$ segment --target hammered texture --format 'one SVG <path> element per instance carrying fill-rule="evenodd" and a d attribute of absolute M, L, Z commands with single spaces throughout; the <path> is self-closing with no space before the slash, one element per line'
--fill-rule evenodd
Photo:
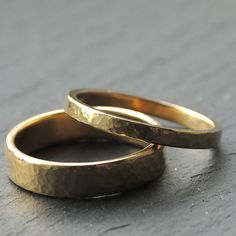
<path fill-rule="evenodd" d="M 85 89 L 76 90 L 70 91 L 69 95 L 66 97 L 65 110 L 70 116 L 79 121 L 109 133 L 121 136 L 125 136 L 142 140 L 152 143 L 175 147 L 200 149 L 215 148 L 219 143 L 221 136 L 221 128 L 216 122 L 198 113 L 184 107 L 161 101 L 152 101 L 139 97 L 113 92 L 109 90 Z M 97 110 L 92 106 L 103 106 L 111 106 L 122 107 L 138 111 L 179 123 L 185 127 L 181 129 L 154 125 L 147 124 L 126 119 Z"/>
<path fill-rule="evenodd" d="M 89 197 L 122 192 L 139 187 L 161 175 L 164 169 L 164 159 L 162 151 L 158 150 L 153 150 L 149 155 L 141 156 L 137 158 L 110 164 L 87 166 L 73 166 L 67 167 L 52 165 L 40 165 L 27 163 L 23 160 L 19 160 L 14 154 L 9 151 L 5 151 L 8 157 L 8 164 L 9 176 L 12 181 L 21 187 L 27 190 L 45 195 L 61 197 Z"/>
<path fill-rule="evenodd" d="M 80 163 L 52 162 L 31 157 L 29 152 L 31 152 L 38 147 L 49 145 L 55 142 L 63 141 L 77 138 L 87 138 L 92 137 L 109 138 L 109 135 L 94 128 L 83 124 L 76 121 L 60 110 L 34 117 L 20 124 L 10 132 L 7 138 L 5 149 L 8 163 L 8 175 L 13 182 L 23 188 L 30 191 L 50 196 L 65 197 L 87 197 L 118 193 L 136 188 L 156 178 L 162 174 L 165 167 L 163 147 L 145 143 L 145 147 L 136 152 L 122 157 L 107 161 L 88 162 Z"/>

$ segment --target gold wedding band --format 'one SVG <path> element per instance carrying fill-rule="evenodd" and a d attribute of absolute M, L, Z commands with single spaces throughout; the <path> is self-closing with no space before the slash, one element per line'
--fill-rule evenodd
<path fill-rule="evenodd" d="M 24 189 L 37 193 L 45 195 L 61 197 L 89 197 L 117 193 L 136 188 L 156 178 L 161 175 L 164 169 L 164 165 L 163 146 L 150 144 L 125 137 L 121 139 L 76 121 L 70 117 L 62 110 L 59 110 L 38 115 L 21 123 L 11 130 L 6 139 L 5 152 L 7 157 L 8 167 L 8 175 L 13 182 Z M 64 141 L 83 138 L 84 139 L 104 138 L 122 140 L 136 144 L 141 145 L 142 149 L 131 154 L 110 160 L 91 162 L 80 162 L 76 163 L 48 161 L 31 156 L 32 152 L 47 146 Z M 110 112 L 154 125 L 158 124 L 153 119 L 141 113 L 125 109 L 109 107 L 110 108 L 100 107 L 105 113 Z"/>
<path fill-rule="evenodd" d="M 221 134 L 221 130 L 219 126 L 216 122 L 201 114 L 184 107 L 162 101 L 153 101 L 138 97 L 114 92 L 107 90 L 82 89 L 80 90 L 75 90 L 70 92 L 66 100 L 65 110 L 70 116 L 79 121 L 104 131 L 110 133 L 120 136 L 124 136 L 146 141 L 146 142 L 170 146 L 186 148 L 194 148 L 198 149 L 213 148 L 217 146 L 219 142 Z M 111 106 L 127 108 L 165 119 L 179 124 L 185 127 L 185 129 L 166 127 L 165 126 L 149 124 L 120 117 L 116 115 L 112 115 L 94 108 L 94 106 Z"/>

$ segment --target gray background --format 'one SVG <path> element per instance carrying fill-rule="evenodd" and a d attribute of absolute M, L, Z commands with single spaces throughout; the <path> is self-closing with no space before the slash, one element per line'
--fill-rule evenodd
<path fill-rule="evenodd" d="M 6 133 L 17 123 L 35 114 L 62 107 L 64 97 L 69 89 L 85 87 L 107 88 L 139 95 L 155 99 L 167 100 L 190 107 L 218 120 L 224 128 L 220 152 L 206 150 L 185 150 L 170 148 L 166 149 L 167 168 L 163 177 L 144 188 L 115 198 L 91 200 L 69 200 L 44 197 L 29 193 L 18 188 L 7 179 L 3 149 L 1 148 L 0 169 L 0 235 L 152 235 L 235 235 L 236 205 L 236 130 L 235 107 L 236 77 L 236 1 L 178 0 L 174 1 L 158 0 L 87 1 L 63 0 L 45 1 L 27 0 L 0 0 L 0 142 L 3 147 Z M 109 149 L 107 154 L 114 153 Z"/>

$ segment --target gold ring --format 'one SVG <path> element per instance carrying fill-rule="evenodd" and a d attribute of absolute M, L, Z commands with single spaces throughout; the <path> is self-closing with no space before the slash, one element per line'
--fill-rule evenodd
<path fill-rule="evenodd" d="M 16 184 L 21 187 L 32 192 L 50 196 L 65 197 L 91 197 L 123 192 L 132 189 L 136 188 L 156 178 L 162 174 L 165 166 L 163 151 L 163 146 L 150 144 L 132 139 L 126 137 L 125 141 L 140 145 L 143 148 L 131 154 L 110 160 L 91 162 L 80 162 L 76 163 L 68 162 L 59 162 L 44 160 L 31 156 L 32 152 L 47 146 L 69 140 L 78 139 L 96 139 L 104 138 L 120 140 L 124 140 L 91 127 L 76 121 L 69 116 L 62 110 L 58 110 L 39 115 L 31 118 L 21 123 L 11 130 L 6 139 L 5 151 L 7 158 L 9 178 Z M 146 115 L 125 109 L 99 107 L 98 109 L 117 114 L 154 125 L 156 122 Z"/>
<path fill-rule="evenodd" d="M 110 133 L 120 136 L 125 136 L 147 141 L 145 142 L 170 146 L 186 148 L 194 148 L 198 149 L 213 148 L 217 146 L 219 142 L 221 134 L 221 129 L 216 122 L 201 114 L 184 107 L 162 101 L 153 101 L 138 97 L 114 92 L 109 90 L 104 90 L 82 89 L 80 90 L 75 90 L 70 92 L 66 100 L 65 111 L 72 117 L 79 121 L 104 131 Z M 172 121 L 184 126 L 186 128 L 174 128 L 157 125 L 149 124 L 120 117 L 116 115 L 112 115 L 94 108 L 93 106 L 111 106 L 127 108 Z"/>

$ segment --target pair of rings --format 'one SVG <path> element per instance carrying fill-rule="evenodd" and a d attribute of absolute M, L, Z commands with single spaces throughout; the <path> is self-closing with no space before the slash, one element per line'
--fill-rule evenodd
<path fill-rule="evenodd" d="M 11 130 L 6 139 L 5 151 L 7 158 L 9 178 L 17 185 L 29 191 L 49 196 L 68 197 L 90 197 L 118 193 L 133 189 L 153 180 L 162 174 L 165 167 L 163 145 L 176 147 L 205 149 L 216 147 L 220 140 L 221 130 L 216 122 L 203 115 L 184 107 L 161 101 L 153 101 L 134 96 L 117 93 L 109 91 L 86 89 L 70 91 L 66 99 L 65 110 L 59 110 L 46 113 L 33 117 L 21 123 Z M 33 157 L 32 153 L 37 150 L 54 144 L 70 140 L 81 139 L 95 139 L 109 139 L 128 142 L 140 146 L 140 150 L 128 155 L 110 160 L 87 162 L 58 162 L 45 160 Z M 174 128 L 162 126 L 148 115 L 156 116 L 180 124 L 186 128 Z"/>

